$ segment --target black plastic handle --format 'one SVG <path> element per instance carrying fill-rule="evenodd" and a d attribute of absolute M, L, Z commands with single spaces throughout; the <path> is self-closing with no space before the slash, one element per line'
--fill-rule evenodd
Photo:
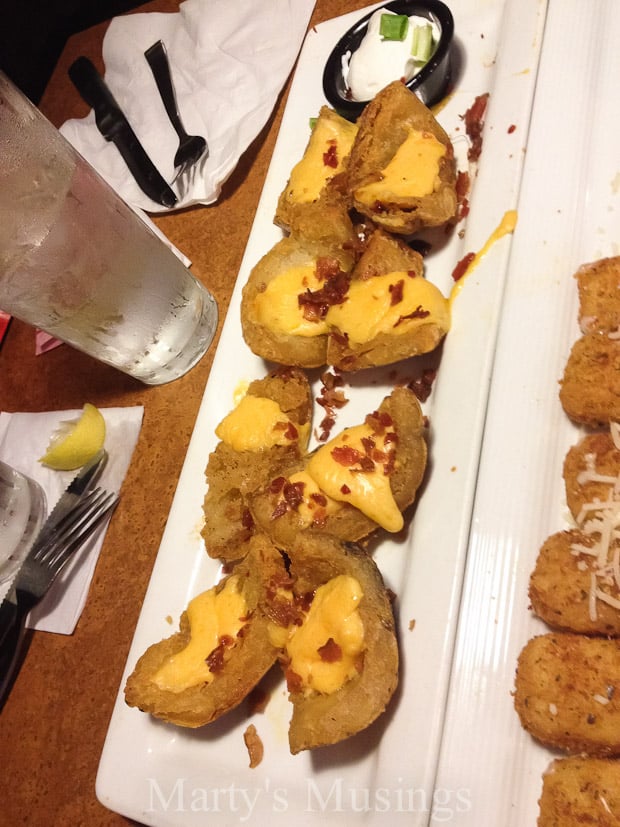
<path fill-rule="evenodd" d="M 29 642 L 29 637 L 26 632 L 25 623 L 28 613 L 32 607 L 31 601 L 16 599 L 13 595 L 4 599 L 0 605 L 0 710 L 3 708 L 27 650 Z"/>
<path fill-rule="evenodd" d="M 164 42 L 159 40 L 145 51 L 145 57 L 151 69 L 167 114 L 179 138 L 185 138 L 187 134 L 181 121 L 172 80 L 170 67 Z"/>

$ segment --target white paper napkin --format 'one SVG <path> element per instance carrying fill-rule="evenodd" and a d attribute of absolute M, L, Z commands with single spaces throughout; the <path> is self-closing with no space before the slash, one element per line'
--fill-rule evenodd
<path fill-rule="evenodd" d="M 41 485 L 47 497 L 48 514 L 77 472 L 59 472 L 45 467 L 37 460 L 45 453 L 51 437 L 62 422 L 74 420 L 81 415 L 80 409 L 38 413 L 0 413 L 0 459 L 33 479 Z M 41 602 L 30 614 L 27 626 L 39 630 L 68 634 L 73 632 L 84 606 L 107 526 L 107 521 L 75 555 Z M 100 484 L 109 491 L 120 491 L 139 435 L 143 416 L 143 406 L 100 409 L 106 422 L 105 447 L 108 453 L 108 461 L 100 479 Z M 10 586 L 6 585 L 0 595 L 1 600 Z"/>
<path fill-rule="evenodd" d="M 217 200 L 222 186 L 235 167 L 240 157 L 268 120 L 298 54 L 314 4 L 311 0 L 185 0 L 177 14 L 139 13 L 113 18 L 103 41 L 105 79 L 147 152 L 166 180 L 170 182 L 174 179 L 173 159 L 178 145 L 178 139 L 167 117 L 144 53 L 156 40 L 163 39 L 167 50 L 182 121 L 188 133 L 202 135 L 208 141 L 209 153 L 194 169 L 193 177 L 176 190 L 180 200 L 175 209 L 199 203 L 210 204 Z M 167 212 L 166 208 L 152 201 L 139 189 L 115 147 L 107 142 L 98 131 L 92 110 L 85 119 L 67 121 L 61 128 L 62 133 L 117 191 L 127 202 L 151 212 Z"/>

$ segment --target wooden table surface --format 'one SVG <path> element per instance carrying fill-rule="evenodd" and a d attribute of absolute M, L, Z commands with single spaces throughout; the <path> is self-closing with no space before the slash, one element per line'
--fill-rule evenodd
<path fill-rule="evenodd" d="M 95 778 L 107 728 L 131 641 L 212 362 L 217 340 L 202 361 L 184 377 L 162 387 L 148 387 L 64 345 L 35 358 L 33 328 L 14 319 L 0 353 L 0 409 L 7 411 L 37 411 L 79 408 L 88 400 L 101 407 L 144 405 L 144 419 L 139 441 L 122 490 L 122 498 L 109 527 L 84 611 L 73 636 L 35 632 L 25 661 L 0 717 L 0 825 L 118 827 L 132 822 L 105 809 L 95 798 Z M 287 84 L 266 127 L 246 152 L 215 206 L 194 208 L 153 219 L 170 240 L 192 259 L 192 271 L 216 295 L 222 320 L 227 309 L 274 146 L 289 88 Z M 87 55 L 102 69 L 101 46 L 107 23 L 72 36 L 67 44 L 39 106 L 57 127 L 70 117 L 83 117 L 88 111 L 67 76 L 68 67 L 79 55 Z M 310 25 L 368 5 L 368 0 L 317 0 Z M 135 11 L 177 11 L 178 0 L 156 0 Z"/>

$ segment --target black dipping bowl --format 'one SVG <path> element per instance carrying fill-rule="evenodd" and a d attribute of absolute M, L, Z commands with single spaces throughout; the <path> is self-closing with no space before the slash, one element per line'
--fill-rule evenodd
<path fill-rule="evenodd" d="M 439 0 L 427 0 L 420 2 L 413 0 L 394 0 L 381 7 L 397 14 L 424 17 L 437 25 L 440 31 L 440 39 L 434 54 L 428 63 L 405 85 L 412 91 L 428 106 L 435 104 L 444 96 L 450 79 L 450 51 L 454 30 L 454 20 L 449 8 Z M 347 54 L 356 51 L 366 33 L 369 18 L 379 9 L 375 8 L 352 26 L 338 42 L 327 61 L 323 75 L 323 90 L 327 99 L 334 109 L 350 121 L 355 121 L 369 101 L 357 101 L 350 98 L 342 73 L 342 58 Z"/>

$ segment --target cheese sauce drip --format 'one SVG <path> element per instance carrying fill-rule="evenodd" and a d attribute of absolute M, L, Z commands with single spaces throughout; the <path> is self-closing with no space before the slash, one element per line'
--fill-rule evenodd
<path fill-rule="evenodd" d="M 493 232 L 479 252 L 477 252 L 463 274 L 453 286 L 450 295 L 450 302 L 453 302 L 462 289 L 466 279 L 478 265 L 494 244 L 506 235 L 513 233 L 516 227 L 518 214 L 514 209 L 505 213 L 500 223 Z"/>
<path fill-rule="evenodd" d="M 230 413 L 216 427 L 216 436 L 235 451 L 258 451 L 276 446 L 287 446 L 309 435 L 309 424 L 303 427 L 294 424 L 274 400 L 247 394 Z"/>
<path fill-rule="evenodd" d="M 313 292 L 321 289 L 325 284 L 317 275 L 315 261 L 310 263 L 289 268 L 267 283 L 265 290 L 257 295 L 254 304 L 254 311 L 258 322 L 274 332 L 305 337 L 312 337 L 326 334 L 329 330 L 325 320 L 312 321 L 307 319 L 299 303 L 298 296 L 308 290 Z"/>
<path fill-rule="evenodd" d="M 404 523 L 403 517 L 394 499 L 390 483 L 391 475 L 388 470 L 393 462 L 395 432 L 392 426 L 387 427 L 382 434 L 377 434 L 368 423 L 343 430 L 341 434 L 318 449 L 310 458 L 305 470 L 327 496 L 338 502 L 351 504 L 390 533 L 400 531 Z M 375 451 L 383 455 L 383 459 L 378 457 L 372 464 L 372 469 L 365 470 L 363 462 L 369 441 L 374 443 Z"/>
<path fill-rule="evenodd" d="M 446 146 L 429 132 L 412 129 L 387 166 L 381 171 L 382 179 L 360 187 L 355 192 L 355 197 L 363 203 L 372 205 L 375 201 L 426 196 L 431 195 L 439 184 L 439 163 L 446 153 Z"/>
<path fill-rule="evenodd" d="M 211 683 L 216 676 L 209 666 L 208 658 L 220 645 L 223 640 L 230 641 L 233 646 L 239 632 L 246 622 L 245 618 L 247 611 L 245 599 L 239 590 L 238 577 L 230 576 L 219 593 L 214 588 L 200 594 L 191 601 L 186 610 L 190 628 L 190 640 L 184 649 L 169 657 L 153 677 L 153 681 L 161 690 L 179 693 L 198 684 Z"/>
<path fill-rule="evenodd" d="M 313 130 L 303 158 L 296 164 L 291 173 L 286 196 L 291 203 L 309 203 L 316 200 L 327 181 L 342 170 L 344 160 L 349 154 L 357 132 L 357 127 L 333 112 L 329 117 L 319 116 Z"/>
<path fill-rule="evenodd" d="M 358 581 L 350 575 L 339 575 L 317 589 L 308 612 L 301 626 L 293 625 L 288 629 L 288 638 L 284 647 L 289 663 L 289 669 L 301 680 L 305 694 L 317 693 L 330 694 L 339 690 L 345 683 L 359 674 L 360 657 L 364 649 L 364 625 L 359 613 L 359 605 L 363 597 L 363 591 Z"/>
<path fill-rule="evenodd" d="M 400 271 L 351 282 L 344 302 L 330 307 L 326 316 L 327 323 L 346 333 L 351 343 L 360 344 L 370 341 L 381 333 L 410 335 L 413 329 L 430 324 L 437 325 L 445 334 L 450 328 L 450 310 L 448 301 L 434 285 L 421 276 L 411 276 L 407 271 Z"/>

